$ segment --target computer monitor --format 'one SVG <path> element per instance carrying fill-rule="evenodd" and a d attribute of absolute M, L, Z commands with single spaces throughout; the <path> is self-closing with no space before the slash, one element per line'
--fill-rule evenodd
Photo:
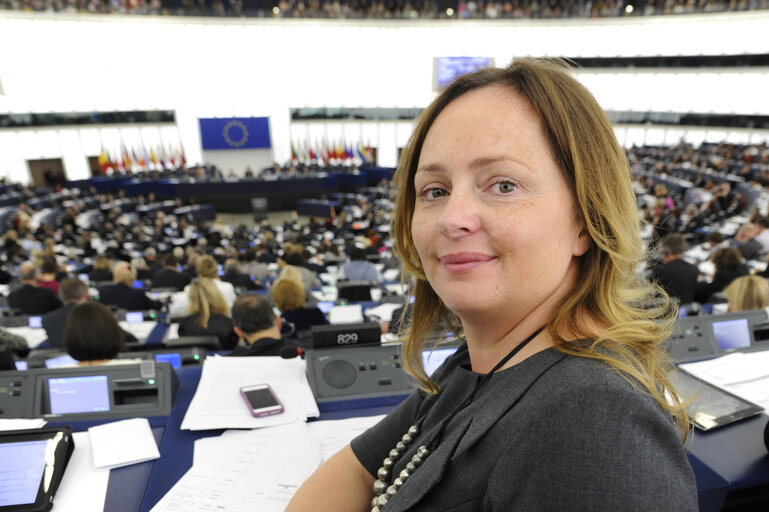
<path fill-rule="evenodd" d="M 144 284 L 142 280 L 138 280 L 138 279 L 133 281 L 133 288 L 140 289 L 144 288 Z"/>
<path fill-rule="evenodd" d="M 751 347 L 751 335 L 749 321 L 746 317 L 732 320 L 714 321 L 712 325 L 713 332 L 719 346 L 723 350 L 730 350 L 740 348 Z"/>
<path fill-rule="evenodd" d="M 174 369 L 178 369 L 182 367 L 182 361 L 180 353 L 158 353 L 154 355 L 156 362 L 169 362 Z"/>
<path fill-rule="evenodd" d="M 78 361 L 73 358 L 67 354 L 64 355 L 44 360 L 46 368 L 54 368 L 77 365 Z"/>
<path fill-rule="evenodd" d="M 110 405 L 108 379 L 106 375 L 81 375 L 83 376 L 48 378 L 48 390 L 50 409 L 50 414 L 67 414 L 110 411 Z"/>
<path fill-rule="evenodd" d="M 317 303 L 318 310 L 319 308 L 323 313 L 327 315 L 331 310 L 334 306 L 334 301 L 321 301 Z"/>
<path fill-rule="evenodd" d="M 140 310 L 139 312 L 126 312 L 125 317 L 125 321 L 128 323 L 141 323 L 144 319 L 143 314 Z"/>
<path fill-rule="evenodd" d="M 423 350 L 421 353 L 421 361 L 427 375 L 431 376 L 438 367 L 440 367 L 447 358 L 457 351 L 457 347 L 445 347 L 443 348 L 438 348 L 430 350 Z"/>
<path fill-rule="evenodd" d="M 42 317 L 40 316 L 32 316 L 28 317 L 28 326 L 31 328 L 43 328 L 42 321 Z"/>

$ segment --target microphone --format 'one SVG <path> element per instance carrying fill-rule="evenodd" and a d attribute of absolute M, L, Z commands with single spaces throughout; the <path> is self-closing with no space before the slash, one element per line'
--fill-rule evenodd
<path fill-rule="evenodd" d="M 284 347 L 280 349 L 279 354 L 280 357 L 286 359 L 291 359 L 299 356 L 303 357 L 304 353 L 303 349 L 299 347 Z"/>

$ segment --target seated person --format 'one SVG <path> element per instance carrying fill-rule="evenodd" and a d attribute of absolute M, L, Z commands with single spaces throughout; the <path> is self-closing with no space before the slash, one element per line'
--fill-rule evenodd
<path fill-rule="evenodd" d="M 682 304 L 694 302 L 694 296 L 700 272 L 697 266 L 687 262 L 683 258 L 683 254 L 686 244 L 682 234 L 670 234 L 662 240 L 660 255 L 662 259 L 661 264 L 655 265 L 652 270 L 653 277 L 665 290 L 672 297 L 677 297 Z"/>
<path fill-rule="evenodd" d="M 716 251 L 711 258 L 715 266 L 715 274 L 711 283 L 699 282 L 695 295 L 695 300 L 701 303 L 705 303 L 710 301 L 713 294 L 720 292 L 734 280 L 738 277 L 749 275 L 748 267 L 743 263 L 741 254 L 736 248 L 728 247 Z"/>
<path fill-rule="evenodd" d="M 383 279 L 375 264 L 366 260 L 366 251 L 360 247 L 354 246 L 350 249 L 349 255 L 350 261 L 341 266 L 336 277 L 340 280 L 361 281 L 368 281 L 376 283 L 381 283 Z"/>
<path fill-rule="evenodd" d="M 233 356 L 277 356 L 285 345 L 281 337 L 281 330 L 282 326 L 280 318 L 272 309 L 272 305 L 268 299 L 255 293 L 247 293 L 238 298 L 232 308 L 232 316 L 235 331 L 241 340 L 241 344 L 228 355 Z"/>
<path fill-rule="evenodd" d="M 43 328 L 45 329 L 48 337 L 48 344 L 53 348 L 63 348 L 64 344 L 63 335 L 67 319 L 70 312 L 75 306 L 89 301 L 89 292 L 88 287 L 84 282 L 77 278 L 66 278 L 61 281 L 59 289 L 60 298 L 64 302 L 64 306 L 43 316 L 42 321 Z M 137 341 L 136 337 L 132 334 L 124 331 L 125 340 L 129 342 Z"/>
<path fill-rule="evenodd" d="M 64 331 L 64 348 L 71 357 L 79 361 L 79 365 L 126 364 L 138 362 L 138 359 L 114 359 L 125 347 L 124 332 L 119 326 L 114 314 L 104 305 L 94 302 L 87 302 L 75 306 L 69 314 Z"/>
<path fill-rule="evenodd" d="M 297 333 L 308 330 L 314 325 L 323 325 L 328 324 L 326 317 L 317 306 L 306 307 L 305 292 L 301 284 L 293 280 L 287 279 L 278 279 L 273 285 L 270 292 L 272 298 L 285 320 L 293 324 Z"/>
<path fill-rule="evenodd" d="M 23 313 L 29 315 L 38 315 L 47 313 L 60 308 L 62 304 L 58 297 L 49 289 L 40 287 L 39 282 L 37 266 L 32 262 L 23 262 L 19 268 L 19 276 L 22 286 L 12 292 L 8 296 L 8 304 L 10 308 L 17 309 Z"/>
<path fill-rule="evenodd" d="M 115 264 L 113 268 L 113 280 L 115 284 L 102 287 L 99 291 L 100 302 L 106 305 L 113 305 L 126 310 L 145 310 L 160 309 L 162 305 L 161 301 L 154 300 L 148 297 L 144 291 L 132 287 L 137 275 L 135 269 L 127 262 L 122 261 Z"/>
<path fill-rule="evenodd" d="M 89 274 L 90 281 L 95 283 L 106 282 L 112 280 L 112 273 L 110 269 L 110 263 L 109 259 L 103 256 L 99 256 L 94 261 L 91 272 Z"/>
<path fill-rule="evenodd" d="M 47 257 L 43 259 L 41 266 L 41 272 L 39 278 L 39 285 L 44 288 L 50 289 L 55 294 L 59 294 L 59 283 L 56 278 L 57 276 L 58 266 L 54 258 Z"/>
<path fill-rule="evenodd" d="M 221 293 L 228 307 L 234 303 L 237 297 L 234 287 L 231 283 L 220 281 L 218 274 L 218 266 L 214 258 L 208 255 L 204 255 L 197 258 L 195 263 L 198 279 L 207 279 L 211 280 Z M 187 285 L 182 292 L 174 294 L 171 298 L 171 304 L 169 308 L 169 313 L 172 317 L 185 315 L 188 302 L 189 285 Z"/>
<path fill-rule="evenodd" d="M 26 340 L 23 336 L 8 331 L 1 327 L 0 328 L 0 342 L 9 348 L 15 354 L 21 357 L 26 357 L 30 350 Z"/>
<path fill-rule="evenodd" d="M 217 337 L 222 349 L 232 349 L 237 345 L 238 337 L 233 330 L 233 323 L 230 317 L 230 309 L 221 293 L 212 280 L 207 278 L 200 278 L 188 286 L 188 296 L 187 311 L 188 315 L 180 319 L 178 332 L 179 336 L 190 336 L 213 335 Z"/>
<path fill-rule="evenodd" d="M 302 284 L 308 293 L 313 289 L 321 286 L 320 281 L 314 272 L 304 266 L 306 262 L 303 246 L 293 243 L 286 243 L 283 248 L 284 252 L 282 258 L 283 264 L 295 267 L 301 275 Z"/>
<path fill-rule="evenodd" d="M 748 311 L 765 308 L 769 305 L 769 283 L 765 278 L 755 275 L 738 277 L 725 288 L 724 293 L 728 301 L 728 312 Z"/>
<path fill-rule="evenodd" d="M 264 287 L 254 282 L 254 281 L 247 273 L 241 273 L 239 269 L 238 260 L 234 258 L 229 258 L 225 260 L 224 269 L 224 275 L 221 277 L 222 281 L 227 282 L 233 285 L 233 287 L 245 290 L 251 290 L 263 288 Z"/>
<path fill-rule="evenodd" d="M 163 258 L 164 265 L 162 269 L 157 271 L 152 277 L 152 288 L 174 288 L 178 290 L 183 290 L 190 282 L 190 276 L 177 270 L 177 266 L 178 262 L 176 256 L 170 253 Z"/>

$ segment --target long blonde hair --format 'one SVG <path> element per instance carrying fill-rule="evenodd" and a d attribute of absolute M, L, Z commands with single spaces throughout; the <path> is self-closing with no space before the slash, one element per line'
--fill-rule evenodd
<path fill-rule="evenodd" d="M 688 431 L 688 421 L 680 401 L 667 376 L 670 361 L 661 344 L 669 335 L 676 311 L 667 295 L 657 286 L 639 278 L 635 270 L 645 256 L 640 234 L 640 222 L 627 159 L 615 136 L 611 123 L 592 95 L 569 74 L 568 66 L 560 61 L 537 59 L 517 59 L 506 68 L 487 69 L 460 77 L 450 85 L 424 110 L 402 155 L 393 181 L 398 190 L 393 226 L 397 252 L 404 264 L 406 279 L 414 278 L 415 301 L 404 344 L 404 366 L 425 391 L 436 393 L 438 389 L 425 373 L 420 357 L 421 350 L 434 334 L 451 330 L 461 336 L 461 322 L 442 302 L 428 282 L 411 235 L 411 226 L 415 202 L 414 178 L 425 138 L 435 119 L 448 104 L 468 91 L 493 85 L 507 87 L 526 99 L 539 116 L 544 136 L 571 189 L 578 215 L 591 239 L 590 249 L 580 258 L 578 279 L 557 306 L 548 322 L 548 331 L 559 350 L 574 355 L 602 360 L 621 373 L 631 384 L 641 386 Z M 592 341 L 587 344 L 570 343 L 558 334 L 567 332 Z M 672 396 L 672 404 L 666 400 L 665 394 Z"/>
<path fill-rule="evenodd" d="M 188 315 L 197 315 L 196 323 L 206 329 L 211 315 L 217 313 L 230 317 L 230 309 L 228 304 L 220 290 L 212 279 L 204 277 L 199 277 L 196 281 L 190 283 L 188 293 L 188 303 L 186 311 Z"/>
<path fill-rule="evenodd" d="M 738 277 L 725 288 L 724 293 L 728 301 L 730 312 L 746 311 L 765 308 L 769 305 L 769 284 L 763 277 L 755 275 Z"/>

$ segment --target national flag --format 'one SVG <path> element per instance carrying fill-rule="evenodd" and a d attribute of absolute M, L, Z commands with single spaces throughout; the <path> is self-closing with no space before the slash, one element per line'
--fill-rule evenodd
<path fill-rule="evenodd" d="M 127 147 L 122 144 L 122 141 L 121 144 L 122 150 L 123 152 L 124 170 L 129 171 L 131 170 L 133 162 L 128 151 Z"/>
<path fill-rule="evenodd" d="M 292 161 L 296 161 L 298 160 L 298 156 L 296 148 L 293 140 L 292 138 L 290 142 L 291 154 L 291 159 Z"/>
<path fill-rule="evenodd" d="M 103 146 L 102 145 L 101 152 L 99 155 L 98 160 L 99 167 L 102 173 L 106 173 L 110 165 L 109 159 Z"/>
<path fill-rule="evenodd" d="M 150 159 L 154 167 L 157 168 L 158 162 L 157 156 L 154 150 L 154 147 L 150 147 Z"/>

